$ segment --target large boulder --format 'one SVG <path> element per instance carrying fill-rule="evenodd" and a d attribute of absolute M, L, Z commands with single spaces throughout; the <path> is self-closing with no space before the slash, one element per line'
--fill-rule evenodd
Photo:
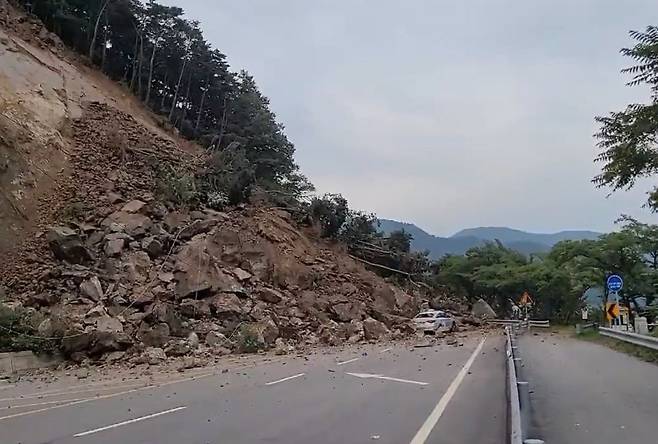
<path fill-rule="evenodd" d="M 49 246 L 54 255 L 57 259 L 64 260 L 70 263 L 77 264 L 84 264 L 92 261 L 93 257 L 91 253 L 85 246 L 77 232 L 67 227 L 59 226 L 49 228 L 47 238 Z"/>
<path fill-rule="evenodd" d="M 95 275 L 89 279 L 82 282 L 80 286 L 81 295 L 95 302 L 101 301 L 104 295 L 102 287 L 99 279 Z"/>
<path fill-rule="evenodd" d="M 181 299 L 192 296 L 199 297 L 204 297 L 214 293 L 223 292 L 243 292 L 244 290 L 237 280 L 231 275 L 223 271 L 213 255 L 209 254 L 206 248 L 205 239 L 193 239 L 177 254 L 175 268 L 176 290 L 177 297 Z"/>
<path fill-rule="evenodd" d="M 488 303 L 482 299 L 480 299 L 472 306 L 472 314 L 476 317 L 482 319 L 493 319 L 497 317 L 496 313 Z"/>
<path fill-rule="evenodd" d="M 167 357 L 164 350 L 158 347 L 147 347 L 144 351 L 140 357 L 139 356 L 138 362 L 147 364 L 152 365 L 156 365 L 161 363 L 165 361 Z"/>
<path fill-rule="evenodd" d="M 181 314 L 186 317 L 191 318 L 198 319 L 211 316 L 211 311 L 210 304 L 207 300 L 195 299 L 185 299 L 181 301 L 178 307 Z"/>
<path fill-rule="evenodd" d="M 263 288 L 258 291 L 258 297 L 263 301 L 273 304 L 277 304 L 282 301 L 283 297 L 279 291 L 269 288 Z"/>
<path fill-rule="evenodd" d="M 111 214 L 102 222 L 102 226 L 107 227 L 112 227 L 115 229 L 119 229 L 132 237 L 142 237 L 152 228 L 153 224 L 152 220 L 148 217 L 144 215 L 136 213 L 131 213 L 123 211 L 119 211 Z"/>
<path fill-rule="evenodd" d="M 236 317 L 240 317 L 243 313 L 243 305 L 239 298 L 234 294 L 226 293 L 217 295 L 210 299 L 210 307 L 215 316 L 221 319 L 226 319 Z"/>
<path fill-rule="evenodd" d="M 181 230 L 179 235 L 179 239 L 185 240 L 190 239 L 195 236 L 199 234 L 206 233 L 219 223 L 219 221 L 215 219 L 207 219 L 205 220 L 196 220 Z"/>
<path fill-rule="evenodd" d="M 138 200 L 133 200 L 124 205 L 121 209 L 122 212 L 131 213 L 139 213 L 146 205 L 146 203 L 142 201 Z"/>
<path fill-rule="evenodd" d="M 168 325 L 171 335 L 182 337 L 187 335 L 188 331 L 183 326 L 182 320 L 171 305 L 163 302 L 156 302 L 147 309 L 145 320 L 152 323 L 163 323 Z"/>
<path fill-rule="evenodd" d="M 138 332 L 138 337 L 145 345 L 155 347 L 162 347 L 170 340 L 170 331 L 169 326 L 165 323 L 160 323 L 150 327 L 145 324 L 140 329 Z"/>
<path fill-rule="evenodd" d="M 338 321 L 343 322 L 349 322 L 353 320 L 362 320 L 365 316 L 365 304 L 358 302 L 349 302 L 345 303 L 340 303 L 333 305 L 331 309 Z"/>
<path fill-rule="evenodd" d="M 389 331 L 385 324 L 372 318 L 368 318 L 363 321 L 363 326 L 364 336 L 366 340 L 376 340 L 381 338 L 389 332 Z"/>

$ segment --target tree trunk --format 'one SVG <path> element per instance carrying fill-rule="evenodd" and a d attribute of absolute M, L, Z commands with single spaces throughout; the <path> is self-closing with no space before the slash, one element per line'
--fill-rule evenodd
<path fill-rule="evenodd" d="M 93 62 L 94 51 L 98 32 L 98 28 L 100 23 L 101 18 L 104 12 L 111 0 L 105 0 L 100 10 L 96 20 L 92 38 L 89 49 L 89 59 Z"/>
<path fill-rule="evenodd" d="M 210 88 L 210 84 L 207 84 L 206 88 L 205 88 L 200 102 L 199 109 L 195 126 L 195 136 L 198 136 L 198 132 L 200 124 L 204 106 L 207 94 Z"/>
<path fill-rule="evenodd" d="M 168 74 L 169 72 L 166 68 L 163 83 L 163 87 L 162 91 L 160 108 L 159 112 L 164 112 L 166 99 L 167 96 L 166 91 L 168 84 Z"/>
<path fill-rule="evenodd" d="M 174 94 L 173 103 L 172 103 L 168 118 L 171 122 L 177 103 L 179 90 L 183 77 L 186 66 L 187 61 L 187 57 L 184 57 L 183 62 L 183 64 L 179 77 L 175 90 Z"/>
<path fill-rule="evenodd" d="M 105 68 L 107 52 L 108 34 L 109 23 L 107 15 L 105 17 L 105 24 L 103 42 L 102 60 L 101 63 L 101 72 L 104 72 Z"/>
<path fill-rule="evenodd" d="M 189 98 L 190 94 L 191 84 L 192 71 L 189 72 L 187 86 L 185 96 L 186 105 L 183 108 L 183 112 L 177 123 L 179 126 L 178 125 L 179 130 L 182 130 L 182 127 L 183 123 L 187 116 L 187 113 L 190 101 Z"/>
<path fill-rule="evenodd" d="M 222 117 L 220 125 L 220 131 L 219 136 L 216 147 L 216 150 L 219 150 L 221 147 L 222 140 L 224 136 L 226 126 L 227 122 L 227 101 L 226 96 L 224 96 L 223 101 L 223 108 Z"/>
<path fill-rule="evenodd" d="M 134 56 L 130 86 L 130 91 L 134 92 L 135 85 L 137 77 L 138 56 L 139 44 L 139 33 L 136 29 L 136 35 L 134 49 L 134 53 L 133 51 Z"/>
<path fill-rule="evenodd" d="M 152 87 L 153 75 L 154 66 L 154 62 L 157 50 L 157 45 L 154 44 L 150 60 L 148 81 L 146 98 L 144 102 L 147 106 L 149 105 Z"/>
<path fill-rule="evenodd" d="M 138 96 L 141 101 L 144 94 L 142 94 L 143 88 L 142 86 L 143 82 L 143 69 L 144 47 L 144 42 L 143 33 L 141 33 L 140 40 L 139 66 L 138 67 Z"/>

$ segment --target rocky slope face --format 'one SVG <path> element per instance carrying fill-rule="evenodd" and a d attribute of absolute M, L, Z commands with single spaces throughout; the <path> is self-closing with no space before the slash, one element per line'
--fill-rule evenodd
<path fill-rule="evenodd" d="M 79 92 L 72 106 L 67 73 L 80 71 L 57 56 L 57 51 L 44 52 L 49 46 L 39 49 L 13 35 L 1 34 L 2 96 L 16 101 L 16 106 L 0 109 L 0 153 L 7 167 L 0 171 L 2 196 L 0 242 L 0 296 L 8 307 L 22 307 L 39 319 L 37 337 L 51 340 L 74 361 L 130 359 L 134 362 L 158 363 L 174 355 L 207 356 L 274 348 L 281 354 L 306 345 L 352 342 L 400 336 L 409 328 L 406 321 L 418 311 L 420 299 L 394 287 L 347 256 L 338 246 L 322 243 L 310 230 L 299 228 L 286 211 L 259 206 L 236 208 L 223 213 L 203 208 L 191 210 L 163 198 L 157 191 L 161 185 L 160 171 L 167 170 L 183 176 L 200 167 L 203 154 L 151 124 L 142 111 L 133 113 L 107 89 L 88 87 L 98 92 L 93 98 Z M 43 73 L 55 72 L 61 82 L 35 90 L 35 84 L 15 88 L 23 65 Z M 60 111 L 37 115 L 43 104 Z M 44 57 L 51 58 L 56 67 L 41 63 Z M 5 60 L 13 60 L 11 77 Z M 10 329 L 0 334 L 18 334 Z"/>

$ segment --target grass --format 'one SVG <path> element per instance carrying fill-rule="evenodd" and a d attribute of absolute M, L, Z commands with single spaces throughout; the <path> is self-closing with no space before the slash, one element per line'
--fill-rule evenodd
<path fill-rule="evenodd" d="M 579 335 L 573 334 L 577 338 L 583 340 L 600 344 L 620 352 L 630 355 L 647 362 L 658 363 L 658 351 L 653 350 L 615 339 L 600 335 L 598 331 L 592 330 L 587 330 Z"/>

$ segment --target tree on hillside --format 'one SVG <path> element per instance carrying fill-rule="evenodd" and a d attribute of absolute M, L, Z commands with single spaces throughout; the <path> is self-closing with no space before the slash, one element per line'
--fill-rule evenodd
<path fill-rule="evenodd" d="M 645 104 L 632 104 L 622 111 L 612 112 L 605 116 L 597 117 L 596 121 L 602 126 L 596 136 L 600 152 L 595 160 L 603 164 L 601 173 L 592 180 L 599 187 L 608 186 L 615 190 L 632 188 L 638 178 L 654 176 L 658 171 L 658 109 L 658 27 L 650 26 L 643 32 L 631 31 L 630 35 L 637 43 L 631 48 L 621 49 L 622 54 L 632 59 L 636 64 L 621 71 L 633 76 L 628 85 L 649 85 L 651 93 L 649 103 Z M 658 188 L 654 188 L 649 194 L 648 204 L 654 211 L 658 210 Z"/>
<path fill-rule="evenodd" d="M 231 146 L 230 152 L 214 157 L 207 167 L 218 167 L 218 157 L 231 158 L 228 166 L 219 168 L 216 174 L 203 174 L 204 178 L 212 178 L 213 182 L 202 187 L 211 190 L 219 184 L 231 184 L 228 189 L 214 191 L 234 196 L 231 200 L 248 198 L 248 191 L 255 185 L 277 197 L 277 203 L 296 202 L 313 188 L 309 181 L 301 174 L 294 160 L 295 147 L 287 138 L 282 124 L 277 121 L 266 96 L 262 94 L 252 76 L 245 71 L 238 74 L 230 72 L 226 56 L 206 42 L 198 23 L 185 19 L 181 8 L 162 5 L 153 1 L 123 0 L 20 0 L 69 46 L 87 56 L 111 78 L 123 82 L 145 104 L 164 116 L 185 137 L 197 140 L 211 151 L 220 152 Z M 248 170 L 236 177 L 234 167 L 245 164 L 249 163 Z M 245 189 L 238 193 L 233 187 L 245 183 Z"/>
<path fill-rule="evenodd" d="M 411 248 L 411 242 L 414 236 L 407 232 L 403 229 L 391 232 L 386 240 L 386 244 L 388 248 L 396 252 L 409 253 Z"/>

